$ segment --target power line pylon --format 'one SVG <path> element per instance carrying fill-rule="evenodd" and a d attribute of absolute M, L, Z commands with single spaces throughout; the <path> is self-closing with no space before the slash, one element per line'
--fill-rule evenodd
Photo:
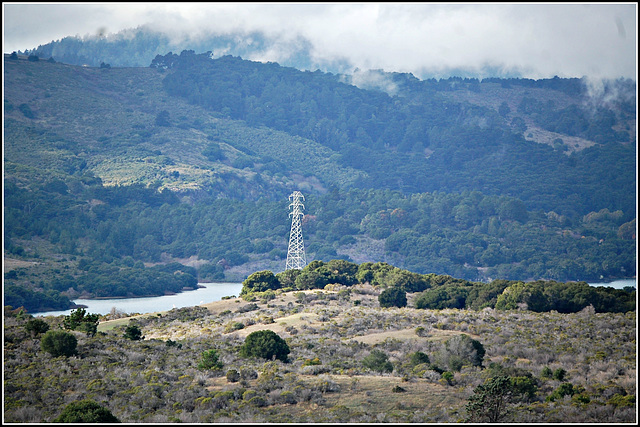
<path fill-rule="evenodd" d="M 306 265 L 306 259 L 302 234 L 301 223 L 301 219 L 303 215 L 302 210 L 304 207 L 300 200 L 304 200 L 304 196 L 298 191 L 294 191 L 288 198 L 293 201 L 289 206 L 289 208 L 293 208 L 289 215 L 292 219 L 291 229 L 285 270 L 294 269 L 303 269 Z"/>

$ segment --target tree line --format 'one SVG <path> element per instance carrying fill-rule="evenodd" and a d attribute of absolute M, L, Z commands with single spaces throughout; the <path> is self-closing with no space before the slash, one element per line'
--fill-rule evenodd
<path fill-rule="evenodd" d="M 487 307 L 498 310 L 527 309 L 536 312 L 556 311 L 560 313 L 576 313 L 591 305 L 596 312 L 624 313 L 635 309 L 636 288 L 615 289 L 610 287 L 591 287 L 585 282 L 561 282 L 540 280 L 532 282 L 497 280 L 487 283 L 469 281 L 445 275 L 413 273 L 384 263 L 368 263 L 357 264 L 342 260 L 333 260 L 328 262 L 314 261 L 300 270 L 288 270 L 275 274 L 268 270 L 254 272 L 244 281 L 241 294 L 245 299 L 252 300 L 263 295 L 278 290 L 286 291 L 316 289 L 324 289 L 328 285 L 339 285 L 350 287 L 356 284 L 367 283 L 384 289 L 379 298 L 382 307 L 402 307 L 407 305 L 406 293 L 416 293 L 415 307 L 421 309 L 469 309 L 480 310 Z"/>

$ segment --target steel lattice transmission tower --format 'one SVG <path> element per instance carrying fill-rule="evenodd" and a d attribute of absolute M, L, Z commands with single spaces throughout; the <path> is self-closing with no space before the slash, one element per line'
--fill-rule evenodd
<path fill-rule="evenodd" d="M 302 234 L 301 223 L 301 219 L 303 215 L 302 210 L 304 207 L 300 200 L 304 200 L 304 196 L 298 191 L 294 191 L 288 198 L 293 201 L 289 206 L 289 208 L 293 208 L 289 215 L 292 219 L 291 229 L 285 270 L 294 269 L 303 269 L 306 265 L 306 259 Z"/>

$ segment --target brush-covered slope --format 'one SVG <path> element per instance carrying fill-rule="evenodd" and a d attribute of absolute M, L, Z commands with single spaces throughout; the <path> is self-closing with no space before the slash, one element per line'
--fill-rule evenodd
<path fill-rule="evenodd" d="M 496 376 L 510 376 L 525 395 L 506 396 L 503 423 L 632 423 L 635 419 L 636 370 L 635 313 L 596 313 L 588 308 L 577 313 L 537 313 L 525 310 L 425 310 L 414 308 L 412 294 L 406 308 L 380 308 L 378 300 L 380 289 L 367 285 L 292 292 L 275 292 L 250 302 L 236 297 L 199 306 L 103 322 L 95 336 L 71 330 L 77 339 L 77 357 L 54 357 L 39 348 L 42 335 L 33 337 L 26 331 L 27 317 L 5 310 L 4 380 L 6 422 L 48 422 L 57 417 L 68 403 L 83 399 L 97 400 L 122 422 L 175 423 L 458 423 L 468 418 L 467 404 L 479 385 Z M 239 351 L 249 334 L 269 329 L 285 340 L 290 351 L 287 362 L 240 356 Z M 219 370 L 202 367 L 205 352 L 215 351 Z M 136 327 L 142 332 L 143 340 L 124 339 L 125 327 Z M 62 325 L 62 318 L 47 317 L 43 319 L 52 330 Z"/>

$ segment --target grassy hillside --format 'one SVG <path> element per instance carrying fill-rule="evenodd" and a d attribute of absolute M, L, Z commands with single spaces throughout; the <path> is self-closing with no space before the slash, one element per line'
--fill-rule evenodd
<path fill-rule="evenodd" d="M 624 314 L 596 313 L 588 308 L 576 314 L 540 313 L 518 310 L 416 310 L 411 293 L 406 308 L 380 308 L 378 302 L 379 288 L 361 284 L 348 288 L 332 285 L 326 289 L 295 292 L 276 292 L 269 298 L 246 301 L 236 297 L 196 307 L 102 322 L 95 338 L 76 332 L 78 356 L 54 358 L 40 348 L 41 336 L 31 336 L 25 331 L 26 317 L 5 311 L 5 422 L 50 422 L 72 401 L 88 398 L 109 409 L 122 422 L 162 423 L 167 422 L 272 422 L 362 422 L 461 422 L 469 415 L 465 408 L 476 388 L 487 380 L 503 374 L 534 385 L 530 396 L 510 403 L 510 410 L 501 421 L 519 423 L 626 423 L 635 421 L 636 370 L 635 311 Z M 251 331 L 270 329 L 286 340 L 291 351 L 287 362 L 240 357 L 237 351 Z M 452 343 L 463 334 L 480 343 L 486 352 L 480 365 L 454 363 Z M 376 350 L 386 355 L 394 370 L 380 373 L 364 363 Z M 217 370 L 202 370 L 197 367 L 204 351 L 215 349 L 223 366 Z M 142 330 L 144 339 L 136 342 L 122 337 L 126 325 L 135 325 Z M 61 318 L 44 318 L 52 328 L 61 323 Z M 558 389 L 571 390 L 572 395 L 558 399 Z M 429 363 L 416 356 L 416 351 L 428 356 Z"/>
<path fill-rule="evenodd" d="M 345 185 L 358 178 L 362 173 L 339 167 L 332 159 L 332 151 L 313 142 L 268 129 L 258 129 L 220 118 L 181 100 L 167 95 L 162 88 L 162 74 L 148 68 L 88 68 L 43 61 L 5 60 L 5 165 L 7 176 L 25 182 L 42 180 L 38 173 L 62 177 L 68 174 L 92 174 L 100 178 L 105 185 L 118 185 L 159 183 L 159 189 L 216 191 L 228 197 L 259 197 L 276 192 L 283 194 L 295 185 L 304 187 L 317 174 L 323 184 Z M 225 178 L 228 174 L 238 179 L 244 188 L 239 192 L 225 195 Z M 214 145 L 219 151 L 207 158 L 207 149 Z M 156 120 L 161 113 L 166 113 L 166 123 Z M 255 175 L 260 176 L 264 183 L 256 186 Z"/>

